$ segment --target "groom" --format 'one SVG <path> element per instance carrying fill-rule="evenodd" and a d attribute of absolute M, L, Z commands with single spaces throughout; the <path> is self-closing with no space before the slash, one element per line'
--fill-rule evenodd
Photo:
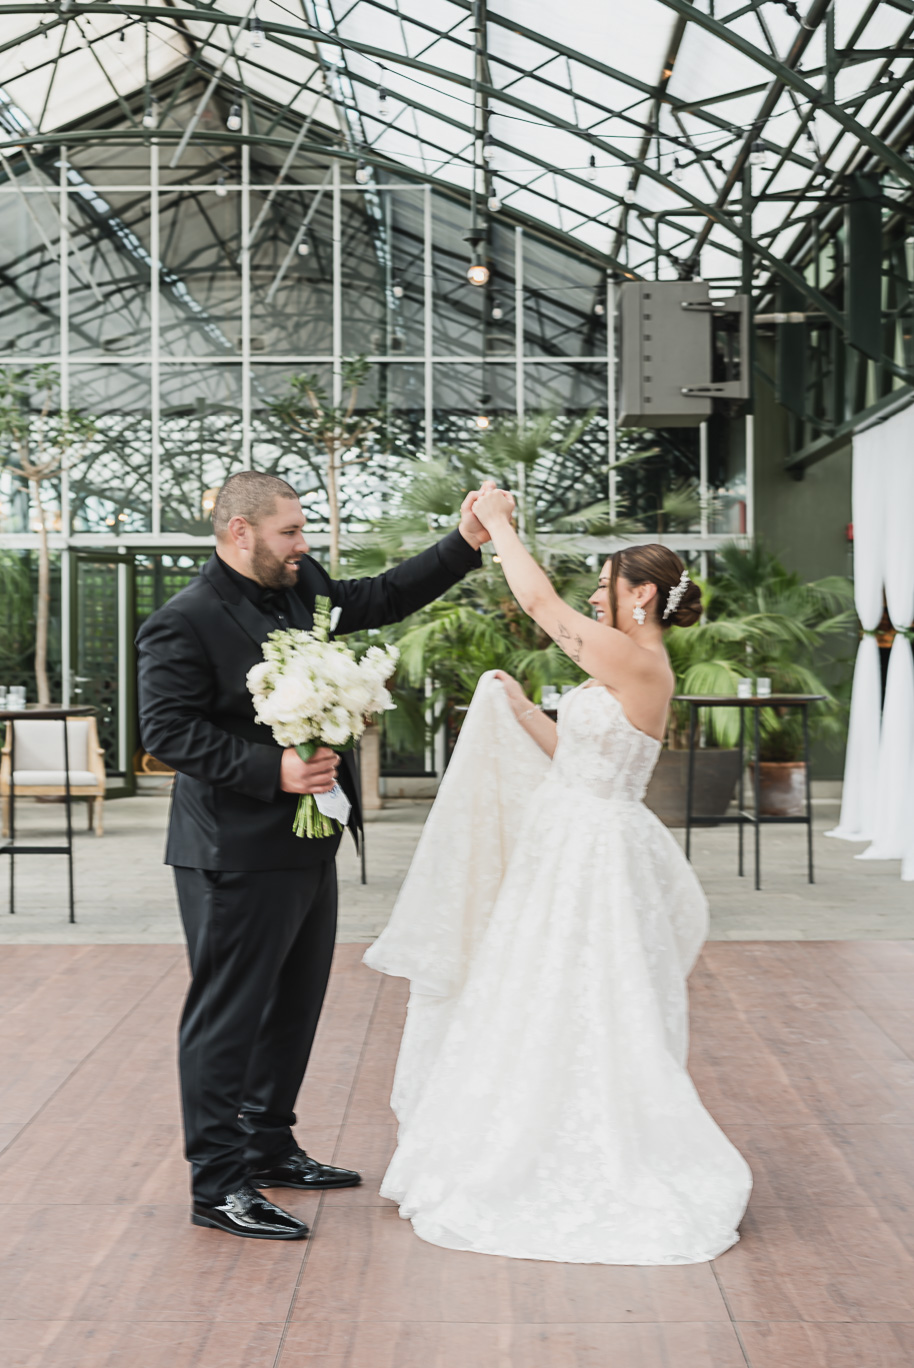
<path fill-rule="evenodd" d="M 327 984 L 335 937 L 337 901 L 335 857 L 341 836 L 311 839 L 293 836 L 292 825 L 299 794 L 328 792 L 337 779 L 353 806 L 349 823 L 355 836 L 362 822 L 353 758 L 322 748 L 308 763 L 273 741 L 269 729 L 256 724 L 246 678 L 271 630 L 311 627 L 316 595 L 327 596 L 338 613 L 337 631 L 346 633 L 396 622 L 434 599 L 482 563 L 479 548 L 489 537 L 470 511 L 480 491 L 472 491 L 463 503 L 459 528 L 420 554 L 375 578 L 333 581 L 308 553 L 301 504 L 291 485 L 271 475 L 246 470 L 227 479 L 212 511 L 217 549 L 197 578 L 145 622 L 137 637 L 140 727 L 144 748 L 177 771 L 165 858 L 173 866 L 193 976 L 180 1027 L 180 1067 L 187 1155 L 192 1167 L 193 1223 L 252 1238 L 299 1239 L 309 1234 L 306 1224 L 261 1197 L 260 1188 L 283 1187 L 309 1191 L 357 1185 L 359 1173 L 317 1162 L 298 1147 L 292 1133 L 296 1098 L 304 1075 Z"/>

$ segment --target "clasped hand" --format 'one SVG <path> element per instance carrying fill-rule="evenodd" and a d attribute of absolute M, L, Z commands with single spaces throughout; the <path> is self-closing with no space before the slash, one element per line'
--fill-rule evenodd
<path fill-rule="evenodd" d="M 327 748 L 321 747 L 309 761 L 302 761 L 294 747 L 288 747 L 283 752 L 281 761 L 280 786 L 283 792 L 298 794 L 320 794 L 330 792 L 334 787 L 340 759 L 338 754 Z"/>
<path fill-rule="evenodd" d="M 502 511 L 509 520 L 513 515 L 516 505 L 513 496 L 502 490 L 498 490 L 494 481 L 484 481 L 479 490 L 471 490 L 465 498 L 461 507 L 460 531 L 466 540 L 477 549 L 491 539 L 491 525 Z"/>
<path fill-rule="evenodd" d="M 472 513 L 491 536 L 495 526 L 500 521 L 510 522 L 516 509 L 516 502 L 513 496 L 506 491 L 496 488 L 491 482 L 484 486 L 472 505 Z"/>

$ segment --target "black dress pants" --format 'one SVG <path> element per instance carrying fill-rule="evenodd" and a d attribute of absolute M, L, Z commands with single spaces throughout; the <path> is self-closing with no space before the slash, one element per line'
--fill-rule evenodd
<path fill-rule="evenodd" d="M 187 1156 L 191 1164 L 194 1198 L 214 1206 L 258 1171 L 294 1153 L 295 1102 L 305 1072 L 328 981 L 336 932 L 337 894 L 335 859 L 330 858 L 300 870 L 228 872 L 175 868 L 177 892 L 188 945 L 192 980 L 181 1019 L 179 1055 Z"/>

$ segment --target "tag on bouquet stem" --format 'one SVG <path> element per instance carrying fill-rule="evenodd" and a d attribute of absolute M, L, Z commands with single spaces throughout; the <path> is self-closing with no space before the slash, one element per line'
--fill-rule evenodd
<path fill-rule="evenodd" d="M 327 817 L 339 821 L 344 828 L 347 824 L 351 810 L 351 803 L 340 786 L 337 782 L 328 793 L 317 794 L 313 795 L 315 804 L 320 812 Z"/>

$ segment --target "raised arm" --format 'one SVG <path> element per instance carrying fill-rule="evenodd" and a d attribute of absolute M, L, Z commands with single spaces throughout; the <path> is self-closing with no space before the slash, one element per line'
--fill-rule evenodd
<path fill-rule="evenodd" d="M 508 584 L 520 606 L 589 676 L 610 687 L 616 687 L 622 674 L 629 679 L 652 668 L 651 659 L 623 633 L 573 609 L 558 595 L 547 576 L 522 544 L 511 522 L 514 504 L 497 490 L 479 497 L 473 511 L 489 532 Z"/>
<path fill-rule="evenodd" d="M 327 591 L 333 605 L 342 609 L 336 631 L 340 634 L 387 625 L 399 621 L 439 597 L 472 570 L 481 567 L 480 546 L 489 540 L 489 534 L 476 518 L 472 508 L 481 491 L 474 490 L 466 496 L 461 509 L 459 527 L 426 550 L 408 559 L 379 576 L 335 581 L 327 579 Z M 481 490 L 494 489 L 494 482 L 487 482 Z"/>

